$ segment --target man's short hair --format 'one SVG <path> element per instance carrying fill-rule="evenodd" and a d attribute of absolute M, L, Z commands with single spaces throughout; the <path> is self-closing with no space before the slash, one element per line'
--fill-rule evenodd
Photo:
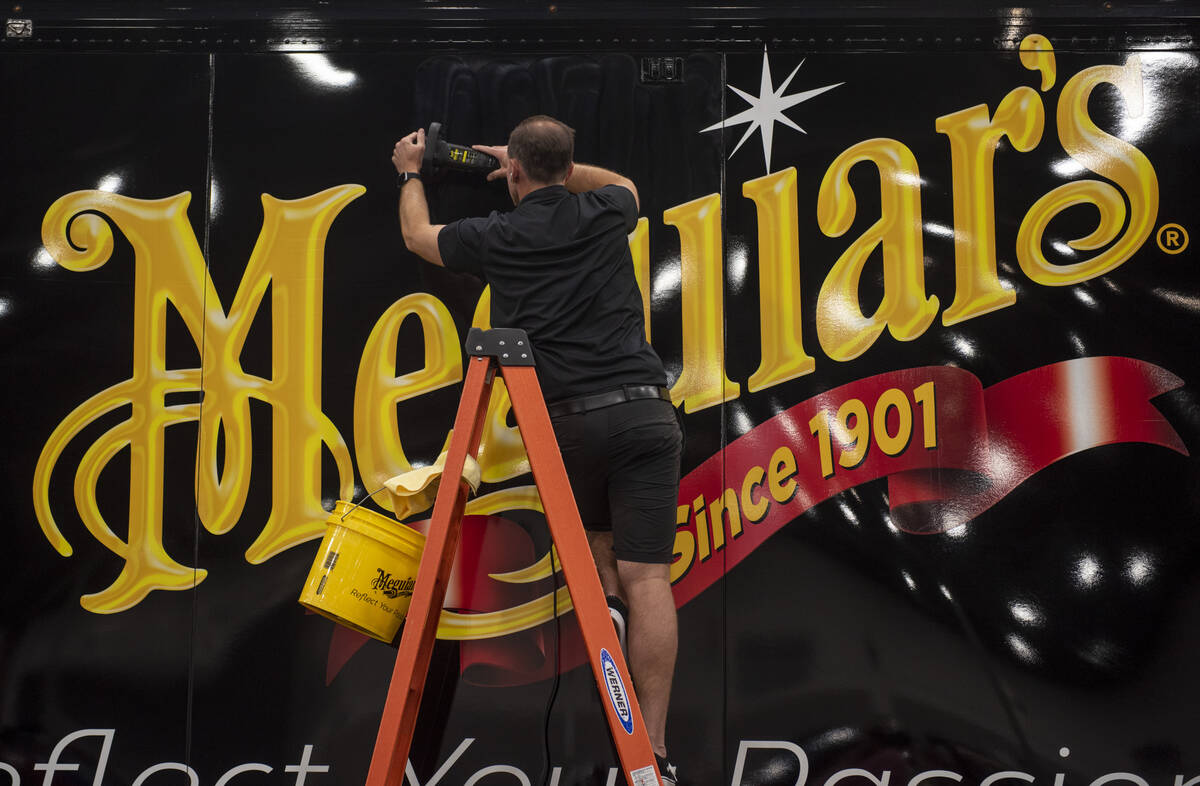
<path fill-rule="evenodd" d="M 514 128 L 509 137 L 508 148 L 509 157 L 518 160 L 525 172 L 532 181 L 539 183 L 555 183 L 563 181 L 573 160 L 574 130 L 560 121 L 545 115 L 537 115 L 525 119 Z"/>

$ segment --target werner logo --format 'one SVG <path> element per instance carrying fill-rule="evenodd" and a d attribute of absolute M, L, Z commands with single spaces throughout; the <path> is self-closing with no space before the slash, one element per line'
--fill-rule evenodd
<path fill-rule="evenodd" d="M 411 578 L 392 578 L 392 574 L 381 569 L 377 568 L 377 577 L 371 581 L 371 588 L 381 592 L 386 596 L 393 599 L 402 596 L 412 596 L 415 580 Z"/>
<path fill-rule="evenodd" d="M 633 719 L 624 684 L 615 662 L 608 651 L 602 648 L 600 653 L 606 688 L 613 706 L 622 725 L 627 734 L 633 734 Z"/>

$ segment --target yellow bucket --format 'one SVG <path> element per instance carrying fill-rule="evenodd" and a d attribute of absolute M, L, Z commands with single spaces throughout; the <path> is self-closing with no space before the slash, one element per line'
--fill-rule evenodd
<path fill-rule="evenodd" d="M 302 605 L 345 626 L 385 642 L 393 641 L 408 610 L 425 541 L 423 535 L 385 515 L 339 500 L 327 520 L 327 528 L 299 600 Z"/>

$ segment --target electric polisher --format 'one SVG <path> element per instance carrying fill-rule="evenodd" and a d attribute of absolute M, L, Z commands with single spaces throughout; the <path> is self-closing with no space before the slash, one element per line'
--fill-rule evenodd
<path fill-rule="evenodd" d="M 442 139 L 442 123 L 432 122 L 426 134 L 426 145 L 420 173 L 425 176 L 436 176 L 447 171 L 457 171 L 487 175 L 499 167 L 499 162 L 497 158 L 467 146 L 450 143 Z"/>

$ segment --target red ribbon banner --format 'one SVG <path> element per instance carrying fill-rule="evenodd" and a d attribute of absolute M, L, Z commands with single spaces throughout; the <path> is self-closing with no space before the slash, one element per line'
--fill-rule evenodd
<path fill-rule="evenodd" d="M 792 406 L 733 441 L 682 479 L 680 490 L 680 525 L 677 530 L 676 580 L 673 586 L 677 606 L 682 606 L 716 581 L 785 525 L 815 505 L 851 487 L 886 476 L 894 525 L 910 533 L 940 533 L 970 521 L 1041 469 L 1076 452 L 1112 443 L 1139 442 L 1159 445 L 1187 455 L 1183 442 L 1149 400 L 1183 385 L 1182 380 L 1160 367 L 1128 357 L 1093 357 L 1066 361 L 1030 370 L 984 389 L 976 376 L 956 367 L 936 366 L 905 369 L 855 381 Z"/>

